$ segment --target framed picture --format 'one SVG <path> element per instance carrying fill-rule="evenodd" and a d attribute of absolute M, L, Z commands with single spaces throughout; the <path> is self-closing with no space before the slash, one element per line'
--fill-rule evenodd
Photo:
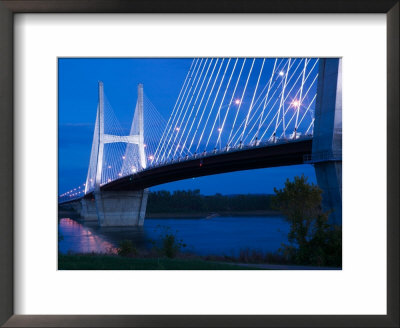
<path fill-rule="evenodd" d="M 340 5 L 330 1 L 302 3 L 297 1 L 209 3 L 110 1 L 78 3 L 63 1 L 0 1 L 2 53 L 1 106 L 1 241 L 1 323 L 7 326 L 231 326 L 398 326 L 398 189 L 399 117 L 398 86 L 399 2 L 351 1 Z M 343 139 L 343 191 L 342 186 L 342 135 Z"/>

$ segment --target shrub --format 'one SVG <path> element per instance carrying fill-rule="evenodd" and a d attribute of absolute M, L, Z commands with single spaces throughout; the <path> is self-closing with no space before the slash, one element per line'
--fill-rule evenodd
<path fill-rule="evenodd" d="M 171 231 L 170 227 L 163 227 L 163 231 L 160 235 L 160 241 L 161 247 L 157 247 L 155 242 L 152 244 L 156 245 L 154 246 L 158 252 L 159 253 L 163 256 L 165 256 L 169 258 L 174 258 L 180 252 L 182 248 L 186 247 L 186 244 L 184 244 L 182 239 L 178 239 L 176 235 L 177 231 L 175 233 L 171 232 Z"/>
<path fill-rule="evenodd" d="M 122 256 L 135 255 L 137 254 L 137 250 L 134 246 L 131 240 L 124 240 L 120 243 L 120 247 L 117 250 L 118 255 Z"/>

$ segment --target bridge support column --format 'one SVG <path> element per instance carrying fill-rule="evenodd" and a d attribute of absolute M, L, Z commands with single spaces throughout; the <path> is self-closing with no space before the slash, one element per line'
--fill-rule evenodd
<path fill-rule="evenodd" d="M 101 227 L 131 226 L 143 226 L 146 210 L 148 194 L 148 189 L 135 191 L 102 191 L 99 193 L 95 193 L 95 201 L 97 213 L 96 217 Z"/>
<path fill-rule="evenodd" d="M 70 204 L 71 207 L 74 212 L 79 213 L 80 213 L 81 209 L 82 208 L 80 203 L 78 202 L 74 202 Z"/>
<path fill-rule="evenodd" d="M 342 176 L 342 162 L 336 161 L 332 162 L 318 163 L 314 164 L 317 180 L 318 185 L 323 191 L 323 208 L 327 211 L 331 211 L 330 218 L 330 224 L 342 225 L 342 182 L 341 184 Z"/>
<path fill-rule="evenodd" d="M 340 225 L 342 224 L 342 86 L 341 59 L 331 58 L 325 59 L 320 59 L 319 76 L 316 104 L 312 151 L 312 162 L 316 171 L 317 183 L 322 190 L 323 204 L 324 210 L 331 211 L 330 218 L 330 223 Z"/>

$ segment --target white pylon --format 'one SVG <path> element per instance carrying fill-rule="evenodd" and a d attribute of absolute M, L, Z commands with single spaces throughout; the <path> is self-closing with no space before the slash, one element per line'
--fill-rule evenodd
<path fill-rule="evenodd" d="M 146 162 L 145 146 L 144 141 L 144 118 L 143 91 L 143 84 L 138 84 L 138 108 L 137 106 L 138 114 L 139 127 L 138 136 L 138 142 L 137 142 L 139 150 L 139 157 L 142 168 L 143 169 L 145 169 L 147 165 Z"/>
<path fill-rule="evenodd" d="M 99 81 L 99 103 L 97 117 L 97 124 L 98 136 L 98 146 L 96 160 L 95 185 L 93 189 L 97 192 L 100 191 L 102 173 L 104 154 L 104 144 L 111 143 L 120 143 L 137 144 L 139 149 L 139 158 L 142 169 L 147 167 L 145 150 L 144 137 L 143 91 L 143 84 L 138 84 L 138 88 L 137 115 L 139 128 L 138 134 L 132 135 L 122 136 L 107 134 L 104 133 L 104 89 L 103 82 Z M 85 189 L 85 194 L 89 191 L 88 188 L 91 178 L 88 173 Z"/>
<path fill-rule="evenodd" d="M 99 191 L 100 189 L 103 162 L 104 144 L 104 91 L 103 82 L 99 81 L 99 105 L 98 122 L 99 142 L 97 155 L 95 181 L 95 191 Z"/>

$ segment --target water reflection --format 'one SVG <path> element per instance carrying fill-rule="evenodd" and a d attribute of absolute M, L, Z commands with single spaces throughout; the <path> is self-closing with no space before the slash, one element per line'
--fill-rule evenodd
<path fill-rule="evenodd" d="M 70 252 L 79 253 L 89 253 L 93 252 L 98 253 L 116 253 L 117 251 L 114 244 L 96 232 L 91 228 L 83 225 L 69 218 L 61 218 L 59 221 L 59 233 L 60 237 L 59 246 L 59 252 L 64 253 Z"/>
<path fill-rule="evenodd" d="M 273 252 L 279 249 L 282 242 L 287 242 L 287 235 L 289 231 L 289 224 L 280 217 L 217 217 L 210 219 L 176 219 L 172 218 L 146 219 L 143 228 L 99 228 L 93 225 L 83 224 L 68 218 L 59 219 L 59 232 L 62 238 L 59 244 L 59 252 L 64 253 L 70 252 L 85 253 L 93 252 L 100 253 L 110 252 L 114 253 L 122 240 L 131 240 L 137 248 L 152 248 L 152 241 L 159 240 L 166 226 L 188 245 L 186 251 L 200 255 L 237 255 L 243 249 L 259 250 L 265 252 Z"/>

